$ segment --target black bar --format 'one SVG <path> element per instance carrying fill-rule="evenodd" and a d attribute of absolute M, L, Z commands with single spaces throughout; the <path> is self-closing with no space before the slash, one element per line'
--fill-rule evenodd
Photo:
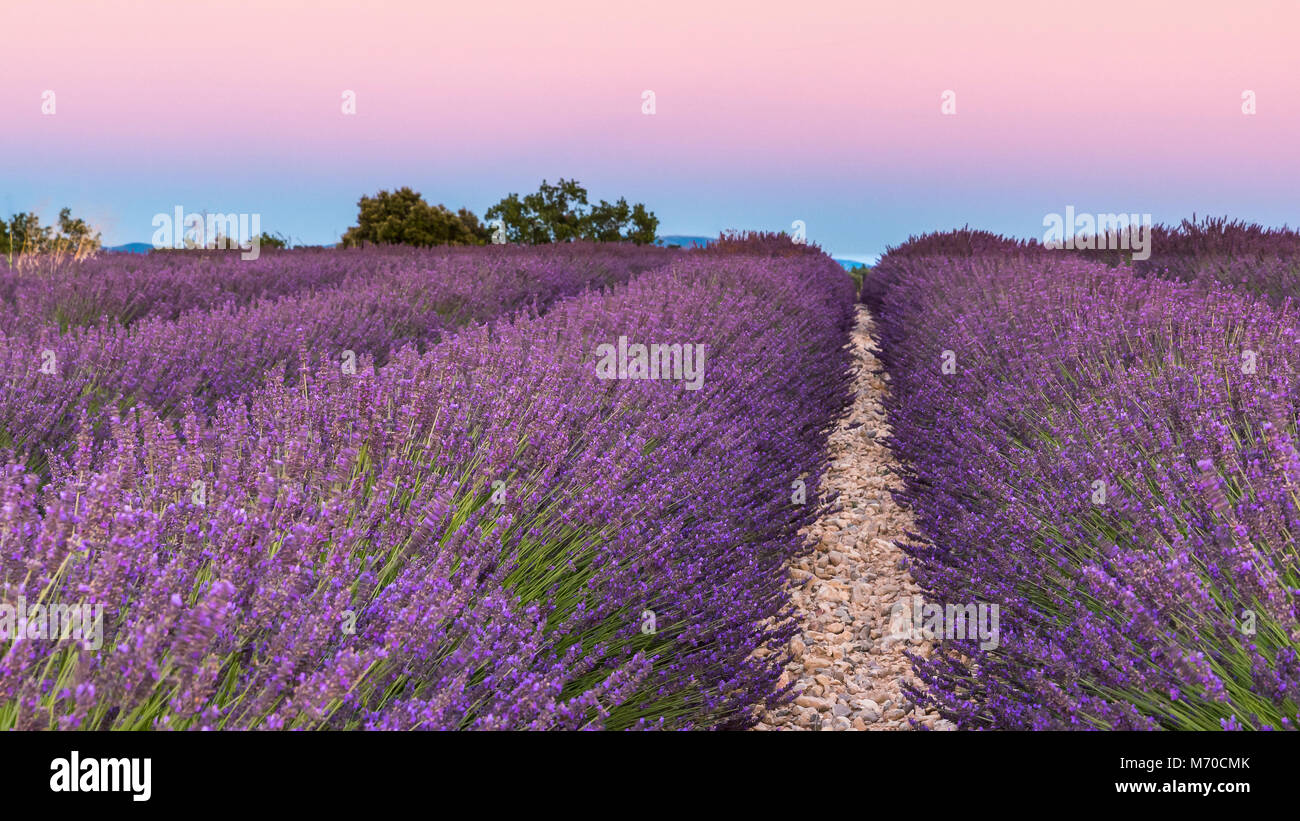
<path fill-rule="evenodd" d="M 583 798 L 609 791 L 648 792 L 667 803 L 687 802 L 688 784 L 709 784 L 718 801 L 761 793 L 800 804 L 818 795 L 847 811 L 876 792 L 931 801 L 944 798 L 989 807 L 1051 807 L 1106 806 L 1183 807 L 1188 801 L 1220 811 L 1263 800 L 1275 804 L 1294 795 L 1296 742 L 1284 733 L 711 733 L 264 733 L 11 733 L 0 736 L 0 764 L 6 798 L 20 798 L 38 808 L 137 812 L 213 810 L 223 812 L 360 808 L 390 812 L 398 802 L 423 802 L 450 810 L 449 797 L 488 796 L 492 802 L 544 802 L 552 812 L 582 812 Z M 88 759 L 120 759 L 150 759 L 149 800 L 136 802 L 129 788 L 118 792 L 51 791 L 54 759 L 70 760 L 74 750 L 83 769 Z M 1154 784 L 1152 794 L 1120 793 L 1118 784 Z M 1173 785 L 1212 784 L 1208 796 Z"/>

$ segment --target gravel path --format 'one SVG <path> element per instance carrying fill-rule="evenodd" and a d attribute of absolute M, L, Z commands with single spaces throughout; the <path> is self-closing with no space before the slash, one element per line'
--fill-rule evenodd
<path fill-rule="evenodd" d="M 792 660 L 781 678 L 781 686 L 795 680 L 795 700 L 766 714 L 755 730 L 909 730 L 920 726 L 951 730 L 952 724 L 914 707 L 901 688 L 913 675 L 902 649 L 928 656 L 933 646 L 927 640 L 891 637 L 890 608 L 903 601 L 911 612 L 911 595 L 922 593 L 900 564 L 905 554 L 891 542 L 913 528 L 909 512 L 896 506 L 889 491 L 901 488 L 901 481 L 888 470 L 897 463 L 879 439 L 889 432 L 881 400 L 887 389 L 887 375 L 874 354 L 873 321 L 867 307 L 859 305 L 851 342 L 860 368 L 855 378 L 856 398 L 852 409 L 829 438 L 830 467 L 826 479 L 828 488 L 839 492 L 839 509 L 829 512 L 804 532 L 817 549 L 790 569 L 792 596 L 801 613 L 803 632 L 791 641 Z"/>

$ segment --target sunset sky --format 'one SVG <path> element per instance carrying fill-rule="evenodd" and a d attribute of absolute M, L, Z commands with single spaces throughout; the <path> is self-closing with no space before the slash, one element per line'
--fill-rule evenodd
<path fill-rule="evenodd" d="M 443 3 L 436 0 L 208 3 L 6 0 L 0 8 L 0 153 L 0 213 L 38 209 L 49 221 L 64 204 L 102 228 L 106 245 L 151 239 L 153 215 L 174 210 L 259 213 L 263 227 L 311 243 L 332 243 L 354 220 L 359 195 L 408 184 L 432 201 L 482 212 L 508 192 L 532 192 L 542 179 L 578 178 L 596 198 L 644 201 L 659 217 L 661 234 L 715 234 L 723 228 L 785 229 L 802 219 L 810 239 L 840 257 L 868 259 L 913 233 L 968 224 L 1022 236 L 1042 236 L 1044 215 L 1065 210 L 1151 213 L 1157 221 L 1221 213 L 1271 224 L 1300 224 L 1300 3 L 1290 0 L 1059 3 L 885 2 L 547 2 Z M 341 113 L 343 90 L 356 92 L 356 116 Z M 956 93 L 956 115 L 941 114 L 943 91 Z M 1255 92 L 1256 115 L 1241 112 L 1245 90 Z M 642 114 L 644 90 L 655 92 L 656 113 Z M 46 90 L 55 92 L 55 114 L 41 113 Z"/>

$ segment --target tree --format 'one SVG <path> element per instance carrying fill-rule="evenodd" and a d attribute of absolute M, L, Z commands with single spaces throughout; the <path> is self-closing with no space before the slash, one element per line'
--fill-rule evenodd
<path fill-rule="evenodd" d="M 627 233 L 626 238 L 639 245 L 646 244 L 653 244 L 656 240 L 659 221 L 653 212 L 648 211 L 643 204 L 639 203 L 632 207 L 631 226 Z"/>
<path fill-rule="evenodd" d="M 12 215 L 8 221 L 0 223 L 0 253 L 10 257 L 16 254 L 44 253 L 49 252 L 70 253 L 80 258 L 102 248 L 101 234 L 93 231 L 83 219 L 72 217 L 70 209 L 65 207 L 60 211 L 57 226 L 43 226 L 37 213 L 25 212 Z"/>
<path fill-rule="evenodd" d="M 485 217 L 490 222 L 500 221 L 506 241 L 528 244 L 543 244 L 551 241 L 551 236 L 544 225 L 529 212 L 517 194 L 512 193 L 485 212 Z"/>
<path fill-rule="evenodd" d="M 592 208 L 586 219 L 586 232 L 587 238 L 603 242 L 615 242 L 623 239 L 622 228 L 629 220 L 631 216 L 631 209 L 624 198 L 620 198 L 617 203 L 611 204 L 603 200 L 597 205 Z"/>
<path fill-rule="evenodd" d="M 541 244 L 579 239 L 607 242 L 626 241 L 647 244 L 654 242 L 659 220 L 641 204 L 630 207 L 624 197 L 612 204 L 602 199 L 596 206 L 589 205 L 588 192 L 575 180 L 561 179 L 554 186 L 543 180 L 537 192 L 521 197 L 513 192 L 486 211 L 485 216 L 490 222 L 500 220 L 508 241 L 529 244 Z"/>
<path fill-rule="evenodd" d="M 490 239 L 490 233 L 471 212 L 463 208 L 456 214 L 442 205 L 429 205 L 419 193 L 406 186 L 393 192 L 381 191 L 373 197 L 363 195 L 359 201 L 358 224 L 343 234 L 342 241 L 343 246 L 356 246 L 364 243 L 387 244 L 404 244 L 420 246 L 449 245 L 482 245 Z"/>
<path fill-rule="evenodd" d="M 491 238 L 491 233 L 490 229 L 481 223 L 479 219 L 473 212 L 466 208 L 462 207 L 457 211 L 457 215 L 460 220 L 466 227 L 476 240 L 473 244 L 485 244 L 489 242 Z"/>
<path fill-rule="evenodd" d="M 49 245 L 53 232 L 53 228 L 41 225 L 39 217 L 35 212 L 24 212 L 11 216 L 8 224 L 9 244 L 8 252 L 15 253 L 27 253 L 45 251 Z"/>
<path fill-rule="evenodd" d="M 57 248 L 71 251 L 79 255 L 97 250 L 102 247 L 101 236 L 99 232 L 93 232 L 89 225 L 81 218 L 72 219 L 70 208 L 65 207 L 60 211 L 58 221 L 58 231 L 53 240 L 53 245 Z"/>
<path fill-rule="evenodd" d="M 272 233 L 262 232 L 258 241 L 259 248 L 266 249 L 284 249 L 289 247 L 291 240 L 289 237 L 281 232 Z"/>

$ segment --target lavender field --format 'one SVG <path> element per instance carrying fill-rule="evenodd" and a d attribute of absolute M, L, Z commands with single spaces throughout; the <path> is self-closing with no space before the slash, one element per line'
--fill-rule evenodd
<path fill-rule="evenodd" d="M 733 235 L 695 251 L 613 243 L 277 251 L 250 263 L 226 252 L 109 255 L 15 266 L 0 273 L 0 620 L 0 724 L 1 729 L 1292 729 L 1300 703 L 1297 420 L 1299 235 L 1213 220 L 1156 229 L 1148 261 L 1121 253 L 1059 250 L 971 230 L 913 237 L 855 281 L 820 249 L 773 234 Z M 81 633 L 33 641 L 70 612 Z"/>

